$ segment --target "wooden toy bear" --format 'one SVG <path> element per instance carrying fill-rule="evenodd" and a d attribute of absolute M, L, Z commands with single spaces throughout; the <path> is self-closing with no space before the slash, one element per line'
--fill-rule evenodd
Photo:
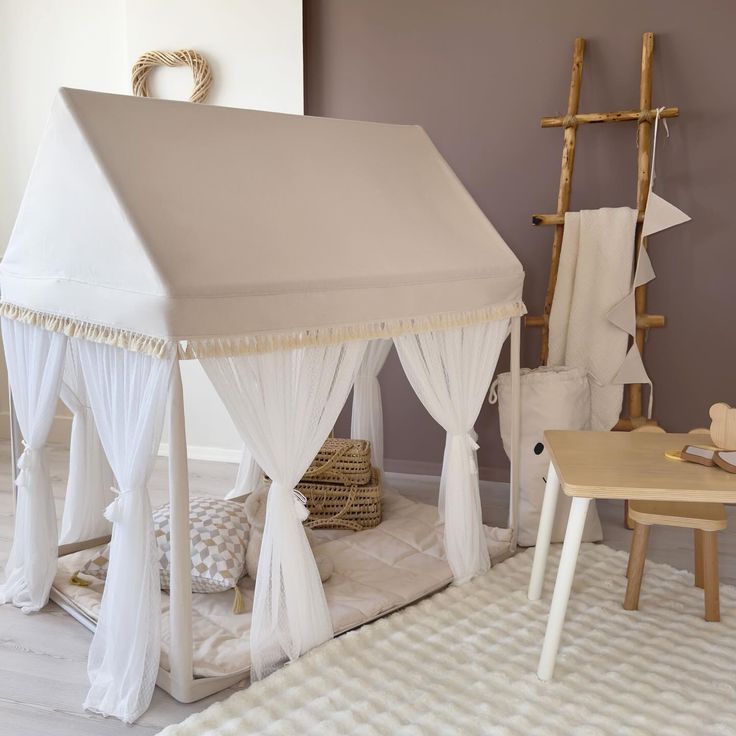
<path fill-rule="evenodd" d="M 732 450 L 736 450 L 736 409 L 725 403 L 720 402 L 712 405 L 709 412 L 712 422 L 710 428 L 710 433 L 713 444 L 721 449 Z"/>

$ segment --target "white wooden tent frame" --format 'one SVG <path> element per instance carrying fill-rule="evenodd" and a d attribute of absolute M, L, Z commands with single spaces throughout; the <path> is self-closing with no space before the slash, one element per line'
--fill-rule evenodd
<path fill-rule="evenodd" d="M 243 680 L 247 675 L 246 670 L 224 676 L 195 678 L 193 674 L 193 650 L 191 568 L 189 544 L 189 478 L 183 389 L 178 357 L 174 364 L 169 390 L 169 444 L 168 467 L 171 537 L 171 575 L 169 616 L 170 620 L 171 643 L 169 655 L 170 671 L 160 668 L 156 684 L 180 702 L 191 703 L 227 688 Z M 512 436 L 510 466 L 509 525 L 512 531 L 511 552 L 516 552 L 519 496 L 520 422 L 520 381 L 521 315 L 510 318 L 510 355 L 512 411 Z M 49 598 L 93 633 L 97 624 L 57 587 L 52 587 Z M 10 404 L 12 478 L 17 475 L 17 461 L 20 455 L 20 434 L 11 395 Z M 59 557 L 107 543 L 110 537 L 100 537 L 58 547 Z"/>

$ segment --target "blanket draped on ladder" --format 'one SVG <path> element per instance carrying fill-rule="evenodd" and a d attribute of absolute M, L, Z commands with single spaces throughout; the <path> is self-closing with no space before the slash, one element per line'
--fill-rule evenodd
<path fill-rule="evenodd" d="M 591 430 L 609 430 L 617 423 L 620 414 L 623 396 L 623 386 L 613 382 L 626 357 L 629 334 L 608 319 L 610 310 L 623 300 L 631 291 L 637 211 L 629 208 L 605 208 L 565 213 L 565 227 L 554 299 L 549 322 L 549 364 L 584 368 L 588 373 L 591 385 Z"/>

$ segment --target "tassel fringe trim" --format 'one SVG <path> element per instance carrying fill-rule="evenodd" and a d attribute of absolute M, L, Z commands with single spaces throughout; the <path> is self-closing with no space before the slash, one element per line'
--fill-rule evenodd
<path fill-rule="evenodd" d="M 246 609 L 244 599 L 240 590 L 237 585 L 234 588 L 234 597 L 232 609 L 232 613 L 237 615 L 245 613 Z"/>
<path fill-rule="evenodd" d="M 76 586 L 83 587 L 90 587 L 90 582 L 84 579 L 79 576 L 80 571 L 76 571 L 69 579 L 69 583 Z"/>
<path fill-rule="evenodd" d="M 175 349 L 175 341 L 144 335 L 116 328 L 78 320 L 68 317 L 50 314 L 4 302 L 0 306 L 0 316 L 24 323 L 36 326 L 49 331 L 61 333 L 72 338 L 79 338 L 120 348 L 134 352 L 146 353 L 158 358 L 169 358 Z"/>
<path fill-rule="evenodd" d="M 527 310 L 522 301 L 516 301 L 503 305 L 494 305 L 464 312 L 441 313 L 419 317 L 377 321 L 348 325 L 339 325 L 312 329 L 242 336 L 198 338 L 180 341 L 155 337 L 63 316 L 49 314 L 5 302 L 0 303 L 0 316 L 33 325 L 71 337 L 114 346 L 130 351 L 146 353 L 158 358 L 169 358 L 176 349 L 179 359 L 195 359 L 256 354 L 336 344 L 359 340 L 385 339 L 404 335 L 452 329 L 525 315 Z"/>
<path fill-rule="evenodd" d="M 193 339 L 179 344 L 179 355 L 181 359 L 227 357 L 265 353 L 311 347 L 340 344 L 350 341 L 384 339 L 405 335 L 452 329 L 524 315 L 527 311 L 523 302 L 518 301 L 503 305 L 497 305 L 464 312 L 444 313 L 420 317 L 378 321 L 351 325 L 342 325 L 291 332 L 231 337 Z"/>

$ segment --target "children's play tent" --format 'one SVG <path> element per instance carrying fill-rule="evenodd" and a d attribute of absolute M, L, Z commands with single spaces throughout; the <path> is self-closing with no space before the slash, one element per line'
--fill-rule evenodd
<path fill-rule="evenodd" d="M 447 432 L 440 491 L 446 557 L 456 583 L 487 570 L 490 564 L 481 519 L 474 425 L 509 329 L 512 335 L 512 367 L 517 376 L 523 269 L 420 128 L 274 114 L 63 89 L 56 100 L 0 271 L 2 329 L 14 408 L 25 445 L 18 466 L 15 536 L 0 599 L 33 612 L 46 604 L 57 567 L 58 546 L 55 513 L 45 450 L 66 363 L 73 360 L 115 481 L 115 497 L 105 513 L 112 524 L 110 565 L 89 656 L 88 709 L 132 721 L 148 707 L 156 679 L 178 698 L 188 701 L 214 690 L 193 679 L 187 459 L 179 360 L 198 359 L 224 402 L 247 448 L 272 481 L 250 625 L 251 673 L 256 679 L 332 637 L 334 632 L 315 561 L 299 518 L 293 489 L 331 429 L 364 362 L 369 341 L 393 339 L 409 381 L 427 410 Z M 168 670 L 159 672 L 160 590 L 147 485 L 169 400 L 169 465 L 172 543 Z M 513 462 L 510 527 L 514 528 L 516 504 Z"/>

